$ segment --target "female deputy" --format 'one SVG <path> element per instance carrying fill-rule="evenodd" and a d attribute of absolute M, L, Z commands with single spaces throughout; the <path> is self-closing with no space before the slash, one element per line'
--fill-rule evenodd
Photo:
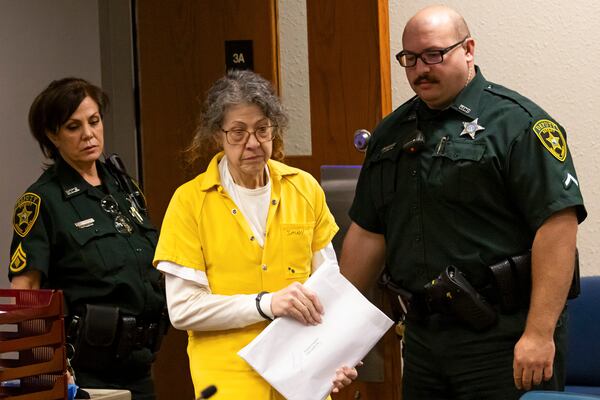
<path fill-rule="evenodd" d="M 12 288 L 23 289 L 51 288 L 62 290 L 66 301 L 67 340 L 75 346 L 74 363 L 77 385 L 86 388 L 119 388 L 131 390 L 133 399 L 155 399 L 150 368 L 162 336 L 161 315 L 165 305 L 164 290 L 160 282 L 160 274 L 151 264 L 158 234 L 144 212 L 118 182 L 118 178 L 99 159 L 103 151 L 103 117 L 109 101 L 101 89 L 81 79 L 65 78 L 51 83 L 34 101 L 29 112 L 30 128 L 44 155 L 53 162 L 17 202 L 14 215 L 9 276 Z"/>
<path fill-rule="evenodd" d="M 337 263 L 331 242 L 338 228 L 325 202 L 324 194 L 317 182 L 307 173 L 279 162 L 283 156 L 282 133 L 287 125 L 287 117 L 269 82 L 251 71 L 232 71 L 212 85 L 207 95 L 197 130 L 188 152 L 192 161 L 210 161 L 205 172 L 178 188 L 171 201 L 164 219 L 154 263 L 166 276 L 167 299 L 171 321 L 175 328 L 189 330 L 188 352 L 192 377 L 197 395 L 207 385 L 215 384 L 218 389 L 215 399 L 262 400 L 283 398 L 236 353 L 264 329 L 273 317 L 288 316 L 308 325 L 320 323 L 323 309 L 316 295 L 302 285 L 312 271 L 325 263 Z M 332 372 L 334 393 L 356 377 L 356 370 L 344 367 Z"/>

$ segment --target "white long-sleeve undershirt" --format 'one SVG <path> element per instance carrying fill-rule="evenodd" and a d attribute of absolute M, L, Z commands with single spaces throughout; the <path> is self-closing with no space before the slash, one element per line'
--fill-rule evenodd
<path fill-rule="evenodd" d="M 265 320 L 257 311 L 255 300 L 257 294 L 219 295 L 212 293 L 205 272 L 167 261 L 160 261 L 156 267 L 165 274 L 167 301 L 171 322 L 176 329 L 186 330 L 207 331 L 240 328 Z M 223 187 L 247 220 L 260 246 L 264 246 L 264 237 L 271 186 L 267 167 L 265 165 L 266 175 L 269 180 L 265 186 L 257 189 L 247 189 L 236 185 L 229 171 L 226 156 L 219 163 L 219 173 Z M 333 247 L 330 242 L 326 247 L 314 253 L 312 259 L 312 271 L 327 263 L 339 268 Z M 274 318 L 271 308 L 272 293 L 267 293 L 261 297 L 260 308 L 268 317 Z"/>
<path fill-rule="evenodd" d="M 212 293 L 205 273 L 201 271 L 162 260 L 156 267 L 165 274 L 167 301 L 171 322 L 176 329 L 202 331 L 209 331 L 231 329 L 244 327 L 265 320 L 257 311 L 255 300 L 257 294 L 219 295 Z M 337 260 L 333 247 L 330 242 L 326 247 L 314 254 L 312 260 L 312 272 L 326 264 L 337 266 Z M 260 303 L 261 311 L 273 318 L 271 308 L 272 292 L 263 296 Z"/>

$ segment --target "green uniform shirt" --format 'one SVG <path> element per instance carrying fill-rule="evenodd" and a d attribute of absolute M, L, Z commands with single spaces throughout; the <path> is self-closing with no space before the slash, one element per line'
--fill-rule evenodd
<path fill-rule="evenodd" d="M 160 283 L 160 273 L 151 265 L 157 240 L 157 232 L 147 217 L 130 211 L 131 206 L 116 180 L 107 170 L 103 163 L 97 162 L 98 171 L 103 182 L 102 186 L 93 187 L 63 160 L 59 160 L 47 170 L 42 175 L 16 203 L 13 223 L 14 233 L 11 248 L 11 263 L 9 269 L 9 278 L 31 270 L 39 270 L 42 276 L 42 288 L 62 288 L 69 312 L 78 312 L 87 304 L 96 304 L 118 306 L 123 313 L 137 316 L 148 321 L 157 321 L 165 303 L 164 292 Z M 116 200 L 119 209 L 109 213 L 102 208 L 101 200 L 109 195 Z M 117 218 L 125 217 L 132 233 L 119 233 L 114 225 Z"/>
<path fill-rule="evenodd" d="M 476 67 L 477 75 L 446 110 L 432 110 L 416 97 L 401 106 L 381 122 L 374 132 L 358 182 L 350 216 L 353 221 L 366 230 L 384 235 L 386 242 L 386 265 L 394 281 L 412 292 L 421 292 L 424 284 L 435 277 L 449 264 L 458 267 L 476 287 L 488 283 L 487 266 L 509 256 L 523 253 L 531 248 L 536 231 L 551 214 L 568 207 L 575 207 L 579 221 L 583 221 L 587 215 L 563 128 L 530 100 L 511 90 L 487 81 Z M 420 152 L 409 154 L 402 146 L 413 137 L 417 126 L 424 135 L 424 145 Z"/>

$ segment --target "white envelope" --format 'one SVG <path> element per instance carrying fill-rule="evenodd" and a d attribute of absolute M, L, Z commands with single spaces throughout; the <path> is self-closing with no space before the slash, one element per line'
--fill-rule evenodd
<path fill-rule="evenodd" d="M 306 326 L 291 318 L 278 318 L 273 322 L 250 343 L 238 352 L 257 372 L 288 400 L 322 400 L 330 393 L 336 369 L 344 365 L 355 366 L 379 340 L 394 323 L 387 316 L 372 304 L 344 277 L 340 273 L 337 266 L 325 265 L 320 268 L 305 282 L 305 286 L 316 292 L 324 308 L 324 313 L 321 324 L 314 326 Z"/>

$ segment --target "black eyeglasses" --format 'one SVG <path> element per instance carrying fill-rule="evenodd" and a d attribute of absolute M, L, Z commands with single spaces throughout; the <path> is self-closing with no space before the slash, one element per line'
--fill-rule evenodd
<path fill-rule="evenodd" d="M 247 130 L 237 129 L 225 130 L 221 128 L 221 130 L 225 133 L 227 142 L 232 145 L 245 144 L 249 138 L 251 134 L 254 134 L 256 138 L 259 143 L 264 143 L 273 140 L 273 132 L 276 127 L 274 124 L 269 126 L 261 126 L 257 128 L 252 132 Z"/>
<path fill-rule="evenodd" d="M 438 64 L 443 62 L 443 56 L 452 50 L 465 42 L 470 36 L 466 36 L 465 38 L 458 42 L 450 46 L 443 49 L 437 50 L 427 50 L 423 52 L 419 53 L 414 53 L 409 51 L 403 50 L 396 54 L 396 58 L 402 67 L 412 67 L 416 65 L 418 59 L 420 58 L 425 64 L 429 65 Z"/>
<path fill-rule="evenodd" d="M 108 195 L 101 199 L 100 204 L 103 210 L 110 215 L 114 217 L 114 226 L 116 230 L 120 233 L 125 234 L 131 234 L 133 231 L 133 227 L 130 221 L 120 210 L 117 202 L 112 195 Z"/>

